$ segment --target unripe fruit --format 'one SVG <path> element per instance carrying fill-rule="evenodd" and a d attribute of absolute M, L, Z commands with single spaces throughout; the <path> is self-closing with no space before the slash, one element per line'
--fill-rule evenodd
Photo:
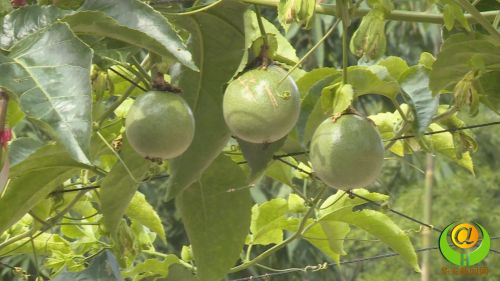
<path fill-rule="evenodd" d="M 190 108 L 181 96 L 172 93 L 159 91 L 150 91 L 137 98 L 128 113 L 125 126 L 127 139 L 136 152 L 146 158 L 153 159 L 168 159 L 176 157 L 185 152 L 193 140 L 195 125 L 194 117 Z"/>
<path fill-rule="evenodd" d="M 363 188 L 368 186 L 374 182 L 380 173 L 383 164 L 384 148 L 381 138 L 376 128 L 367 118 L 352 114 L 348 114 L 342 116 L 335 120 L 331 118 L 326 119 L 316 130 L 313 135 L 310 148 L 310 159 L 313 169 L 321 180 L 330 186 L 339 189 L 347 190 L 355 188 Z"/>
<path fill-rule="evenodd" d="M 293 79 L 289 77 L 280 82 L 287 73 L 283 69 L 277 66 L 270 66 L 266 69 L 256 69 L 248 71 L 229 84 L 225 92 L 223 103 L 223 110 L 225 121 L 233 135 L 245 141 L 253 143 L 269 143 L 277 141 L 287 135 L 295 125 L 298 119 L 300 110 L 300 95 Z"/>

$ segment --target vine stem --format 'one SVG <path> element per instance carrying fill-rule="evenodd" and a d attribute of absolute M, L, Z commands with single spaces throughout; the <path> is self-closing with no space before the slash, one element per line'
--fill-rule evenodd
<path fill-rule="evenodd" d="M 444 19 L 442 14 L 397 10 L 393 10 L 386 16 L 386 20 L 391 20 L 411 22 L 416 22 L 440 24 L 444 24 Z M 316 3 L 315 12 L 319 14 L 338 16 L 335 5 Z M 239 0 L 249 4 L 255 4 L 264 6 L 277 7 L 279 4 L 279 0 Z M 481 12 L 480 15 L 487 20 L 493 20 L 499 11 L 493 11 Z M 365 15 L 372 9 L 364 8 L 359 8 L 354 11 L 353 16 L 356 17 L 360 17 Z M 477 18 L 470 14 L 464 14 L 467 20 L 474 23 L 478 22 Z"/>
<path fill-rule="evenodd" d="M 331 34 L 335 29 L 340 22 L 341 20 L 340 18 L 335 21 L 335 22 L 330 28 L 318 42 L 295 64 L 287 73 L 278 83 L 282 82 L 296 69 L 322 44 Z"/>

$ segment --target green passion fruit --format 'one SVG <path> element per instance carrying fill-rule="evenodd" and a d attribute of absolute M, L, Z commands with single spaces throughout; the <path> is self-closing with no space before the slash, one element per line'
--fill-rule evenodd
<path fill-rule="evenodd" d="M 231 132 L 236 137 L 248 142 L 255 143 L 270 143 L 279 140 L 288 134 L 295 125 L 298 119 L 300 110 L 300 95 L 296 84 L 290 76 L 281 82 L 287 72 L 278 66 L 270 66 L 265 69 L 254 69 L 245 73 L 230 83 L 225 92 L 223 102 L 223 112 L 225 121 Z"/>
<path fill-rule="evenodd" d="M 195 123 L 192 111 L 188 105 L 181 96 L 173 93 L 160 91 L 149 91 L 136 99 L 129 111 L 125 123 L 127 139 L 136 152 L 148 159 L 170 159 L 178 156 L 187 150 L 194 137 Z"/>
<path fill-rule="evenodd" d="M 310 159 L 313 169 L 319 178 L 328 185 L 338 189 L 349 190 L 349 189 L 366 187 L 373 183 L 379 175 L 383 164 L 384 148 L 381 138 L 377 130 L 371 121 L 364 117 L 352 114 L 347 114 L 335 119 L 329 118 L 322 122 L 314 133 L 311 141 L 310 152 Z"/>

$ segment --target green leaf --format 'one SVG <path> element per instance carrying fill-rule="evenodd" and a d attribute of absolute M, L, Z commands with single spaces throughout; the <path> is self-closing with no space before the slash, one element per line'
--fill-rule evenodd
<path fill-rule="evenodd" d="M 34 153 L 44 145 L 44 143 L 34 139 L 26 137 L 20 137 L 22 138 L 17 138 L 12 141 L 9 145 L 9 162 L 11 166 L 15 166 L 27 158 Z"/>
<path fill-rule="evenodd" d="M 160 239 L 166 242 L 166 237 L 164 228 L 162 224 L 161 219 L 157 213 L 152 206 L 148 202 L 143 194 L 137 191 L 132 198 L 126 210 L 126 215 L 131 218 L 136 220 L 140 223 L 159 235 Z"/>
<path fill-rule="evenodd" d="M 59 274 L 52 280 L 55 281 L 80 280 L 107 281 L 119 281 L 123 280 L 120 273 L 120 268 L 117 262 L 115 257 L 110 253 L 112 252 L 106 250 L 106 251 L 93 259 L 91 265 L 83 271 L 79 272 L 69 272 L 66 268 L 66 270 Z"/>
<path fill-rule="evenodd" d="M 457 148 L 454 141 L 451 133 L 444 133 L 436 134 L 424 137 L 425 140 L 430 143 L 430 147 L 431 151 L 438 153 L 453 161 L 473 174 L 474 172 L 473 162 L 469 152 L 457 153 Z M 434 123 L 429 126 L 430 131 L 439 131 L 444 128 Z"/>
<path fill-rule="evenodd" d="M 331 250 L 340 255 L 345 255 L 347 254 L 344 249 L 344 240 L 347 235 L 350 231 L 349 224 L 335 221 L 320 221 L 320 225 L 326 235 L 329 246 Z"/>
<path fill-rule="evenodd" d="M 424 53 L 421 53 L 418 63 L 418 64 L 423 66 L 430 70 L 432 70 L 432 67 L 436 59 L 433 55 L 427 52 L 422 52 Z"/>
<path fill-rule="evenodd" d="M 320 210 L 318 214 L 320 218 L 319 220 L 321 221 L 326 219 L 327 221 L 329 216 L 336 213 L 340 211 L 350 210 L 355 207 L 361 206 L 368 203 L 367 201 L 358 197 L 351 198 L 343 191 L 339 191 L 326 199 L 322 204 Z M 351 191 L 356 194 L 364 197 L 370 200 L 380 202 L 385 202 L 388 200 L 389 196 L 382 194 L 369 191 L 365 189 L 355 189 Z"/>
<path fill-rule="evenodd" d="M 135 152 L 126 140 L 119 155 L 127 166 L 126 168 L 121 161 L 117 161 L 115 165 L 102 181 L 100 192 L 101 209 L 103 216 L 103 224 L 111 234 L 115 234 L 121 220 L 133 198 L 136 193 L 140 181 L 148 170 L 151 163 Z M 135 179 L 128 174 L 127 167 L 135 178 Z"/>
<path fill-rule="evenodd" d="M 230 80 L 237 70 L 243 57 L 245 45 L 243 15 L 247 6 L 231 1 L 224 2 L 206 11 L 187 16 L 174 17 L 175 24 L 191 32 L 191 38 L 189 42 L 189 47 L 201 72 L 196 72 L 186 69 L 182 70 L 180 76 L 172 77 L 173 81 L 183 90 L 183 95 L 193 111 L 196 123 L 196 130 L 193 142 L 185 153 L 169 162 L 170 176 L 167 186 L 168 190 L 167 197 L 171 199 L 200 178 L 203 172 L 219 154 L 229 139 L 230 135 L 224 120 L 222 110 L 222 99 L 224 91 L 224 85 Z M 225 34 L 222 37 L 216 34 Z"/>
<path fill-rule="evenodd" d="M 35 246 L 36 253 L 39 255 L 50 255 L 52 251 L 69 251 L 70 247 L 69 243 L 56 234 L 50 233 L 42 233 L 32 240 Z M 29 238 L 22 239 L 5 247 L 0 250 L 0 256 L 4 257 L 8 256 L 12 256 L 26 254 L 33 254 L 34 249 L 30 241 L 31 237 L 27 237 Z"/>
<path fill-rule="evenodd" d="M 446 29 L 450 30 L 454 28 L 455 21 L 459 22 L 467 31 L 471 30 L 466 17 L 464 13 L 459 4 L 451 2 L 443 6 L 443 13 L 444 21 Z"/>
<path fill-rule="evenodd" d="M 250 178 L 251 180 L 255 179 L 261 175 L 265 170 L 271 160 L 273 159 L 274 153 L 278 151 L 283 145 L 285 143 L 286 137 L 272 143 L 260 144 L 250 143 L 243 140 L 238 139 L 239 147 L 248 163 L 251 169 L 251 173 Z"/>
<path fill-rule="evenodd" d="M 58 19 L 69 13 L 68 11 L 65 11 L 53 6 L 44 6 L 30 5 L 19 9 L 17 9 L 4 17 L 0 27 L 0 49 L 8 50 L 15 44 L 22 39 L 54 23 Z"/>
<path fill-rule="evenodd" d="M 349 226 L 345 223 L 328 221 L 318 223 L 309 218 L 306 224 L 307 230 L 302 237 L 304 239 L 325 254 L 329 258 L 338 263 L 340 260 L 340 255 L 345 255 L 343 248 L 343 240 L 350 230 Z M 284 225 L 287 231 L 296 232 L 300 223 L 300 219 L 296 218 L 290 218 Z"/>
<path fill-rule="evenodd" d="M 286 200 L 282 198 L 276 198 L 264 203 L 252 206 L 252 219 L 250 227 L 252 235 L 249 244 L 262 245 L 275 244 L 281 242 L 283 239 L 283 229 L 282 231 L 283 224 L 286 220 L 286 214 L 288 210 L 288 204 Z"/>
<path fill-rule="evenodd" d="M 62 19 L 69 23 L 75 32 L 109 37 L 129 43 L 149 50 L 163 56 L 176 58 L 179 62 L 193 70 L 198 70 L 197 66 L 194 64 L 191 53 L 189 52 L 169 20 L 156 11 L 148 5 L 138 0 L 86 0 L 77 12 Z"/>
<path fill-rule="evenodd" d="M 429 70 L 423 66 L 418 65 L 410 68 L 404 73 L 402 75 L 400 79 L 400 84 L 402 89 L 410 99 L 412 108 L 415 114 L 417 132 L 420 134 L 424 133 L 429 125 L 432 121 L 432 118 L 437 111 L 439 103 L 439 96 L 434 97 L 429 87 Z"/>
<path fill-rule="evenodd" d="M 194 275 L 187 269 L 183 266 L 178 264 L 174 264 L 170 266 L 169 270 L 169 274 L 166 280 L 164 281 L 196 281 L 199 279 Z"/>
<path fill-rule="evenodd" d="M 475 138 L 475 136 L 472 130 L 458 130 L 452 133 L 454 142 L 456 147 L 463 148 L 456 150 L 456 155 L 461 157 L 462 153 L 468 151 L 473 152 L 478 150 L 478 144 Z M 443 126 L 447 129 L 453 130 L 459 128 L 465 127 L 467 124 L 458 117 L 458 113 L 455 113 L 445 119 L 439 120 L 439 125 Z M 448 106 L 442 105 L 437 112 L 440 114 L 442 114 L 448 110 Z"/>
<path fill-rule="evenodd" d="M 475 86 L 478 92 L 480 101 L 492 110 L 499 114 L 500 114 L 500 91 L 497 89 L 500 89 L 500 79 L 497 78 L 500 77 L 500 71 L 493 71 L 484 74 L 477 80 Z"/>
<path fill-rule="evenodd" d="M 443 8 L 443 12 L 444 24 L 446 28 L 446 29 L 450 30 L 453 28 L 455 20 L 453 10 L 455 8 L 461 9 L 455 5 L 446 4 Z"/>
<path fill-rule="evenodd" d="M 25 38 L 16 44 L 11 50 L 8 58 L 0 54 L 0 72 L 5 74 L 0 77 L 0 86 L 5 88 L 17 98 L 22 109 L 28 118 L 38 121 L 40 126 L 60 141 L 70 153 L 74 159 L 83 163 L 89 163 L 87 156 L 90 144 L 91 128 L 91 100 L 90 69 L 92 57 L 92 51 L 73 34 L 66 24 L 56 23 Z"/>
<path fill-rule="evenodd" d="M 394 113 L 390 112 L 380 113 L 368 117 L 375 123 L 380 134 L 383 140 L 389 140 L 395 137 L 397 132 L 400 128 L 402 122 L 402 118 L 397 111 Z M 404 150 L 403 141 L 398 140 L 391 146 L 390 151 L 395 154 L 401 157 L 404 156 Z"/>
<path fill-rule="evenodd" d="M 221 155 L 210 166 L 203 175 L 200 181 L 193 184 L 179 195 L 176 200 L 176 204 L 180 212 L 192 249 L 197 268 L 198 276 L 201 281 L 212 281 L 222 279 L 239 258 L 250 226 L 251 212 L 250 212 L 252 204 L 249 189 L 243 188 L 246 184 L 246 177 L 242 170 L 232 161 L 228 157 Z"/>
<path fill-rule="evenodd" d="M 305 200 L 303 198 L 296 194 L 295 193 L 291 193 L 288 197 L 288 205 L 287 207 L 289 212 L 296 213 L 305 213 L 307 210 L 307 208 L 305 204 Z"/>
<path fill-rule="evenodd" d="M 353 88 L 352 85 L 348 84 L 344 84 L 339 88 L 335 92 L 333 99 L 333 107 L 332 112 L 333 114 L 340 113 L 346 110 L 351 104 L 353 100 L 354 96 Z"/>
<path fill-rule="evenodd" d="M 481 60 L 484 65 L 484 70 L 500 70 L 500 49 L 499 45 L 494 43 L 486 36 L 481 35 L 474 33 L 469 34 L 458 34 L 450 36 L 444 43 L 430 74 L 430 87 L 434 94 L 444 90 L 451 90 L 457 82 L 463 79 L 468 72 L 474 69 L 474 65 L 473 61 Z"/>
<path fill-rule="evenodd" d="M 137 281 L 152 278 L 167 277 L 171 274 L 169 272 L 171 266 L 179 263 L 179 259 L 174 255 L 167 255 L 163 260 L 153 259 L 148 259 L 136 265 L 132 269 L 128 270 L 123 273 L 123 277 L 128 278 L 132 278 L 133 281 Z M 156 280 L 155 278 L 151 280 Z"/>
<path fill-rule="evenodd" d="M 293 185 L 292 181 L 293 175 L 292 167 L 283 163 L 279 161 L 273 161 L 267 168 L 265 172 L 265 175 L 274 179 L 289 186 Z M 284 160 L 291 162 L 294 162 L 293 158 L 288 158 Z"/>
<path fill-rule="evenodd" d="M 368 209 L 365 209 L 360 211 L 344 210 L 343 211 L 334 213 L 328 216 L 328 221 L 339 221 L 354 225 L 373 235 L 389 246 L 396 252 L 409 264 L 418 272 L 420 271 L 417 256 L 413 246 L 408 236 L 386 215 L 380 212 Z"/>
<path fill-rule="evenodd" d="M 19 220 L 36 205 L 43 200 L 58 186 L 81 170 L 88 167 L 85 165 L 74 161 L 60 145 L 53 144 L 49 144 L 32 153 L 23 161 L 12 166 L 10 172 L 10 181 L 0 199 L 0 209 L 3 210 L 0 219 L 0 234 Z"/>
<path fill-rule="evenodd" d="M 399 57 L 391 56 L 381 60 L 376 64 L 386 67 L 390 74 L 394 79 L 399 80 L 400 77 L 409 67 L 406 61 Z"/>
<path fill-rule="evenodd" d="M 399 92 L 400 88 L 396 80 L 390 76 L 388 70 L 381 66 L 375 67 L 376 65 L 370 68 L 362 66 L 352 66 L 348 68 L 348 84 L 352 85 L 354 91 L 355 97 L 367 94 L 377 94 L 385 96 L 394 101 Z"/>

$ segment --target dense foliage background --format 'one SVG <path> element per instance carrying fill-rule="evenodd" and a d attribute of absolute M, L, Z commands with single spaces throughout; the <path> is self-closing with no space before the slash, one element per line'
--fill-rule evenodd
<path fill-rule="evenodd" d="M 295 1 L 158 1 L 118 0 L 26 1 L 27 6 L 16 9 L 6 0 L 0 0 L 0 87 L 10 96 L 6 121 L 14 137 L 3 150 L 2 165 L 10 168 L 8 185 L 0 190 L 0 280 L 121 280 L 120 275 L 131 280 L 252 280 L 247 277 L 277 280 L 421 280 L 422 253 L 414 250 L 437 245 L 438 232 L 431 232 L 431 246 L 422 241 L 425 227 L 389 212 L 390 208 L 424 221 L 424 209 L 431 207 L 430 223 L 440 229 L 455 221 L 478 221 L 494 236 L 500 235 L 500 193 L 499 126 L 490 126 L 425 137 L 424 133 L 498 121 L 500 79 L 499 2 L 494 0 L 468 1 L 425 0 L 363 1 L 320 1 L 325 13 L 297 12 L 289 25 L 283 22 L 288 9 L 275 4 Z M 231 138 L 220 112 L 224 86 L 259 57 L 263 39 L 252 3 L 264 4 L 260 8 L 271 49 L 271 58 L 288 70 L 305 57 L 298 69 L 290 72 L 302 93 L 302 112 L 297 126 L 286 139 L 272 144 L 254 145 Z M 334 204 L 328 204 L 340 194 L 311 177 L 306 151 L 313 130 L 327 116 L 344 110 L 350 104 L 361 113 L 372 118 L 386 141 L 403 134 L 416 137 L 396 141 L 387 152 L 382 176 L 368 189 L 355 191 L 370 199 L 382 203 L 382 207 L 346 195 Z M 176 159 L 156 163 L 143 159 L 128 145 L 124 132 L 124 120 L 135 98 L 151 87 L 151 69 L 165 73 L 165 80 L 182 90 L 182 95 L 193 109 L 196 121 L 195 140 L 186 153 Z M 368 31 L 375 49 L 382 39 L 386 45 L 382 56 L 370 57 L 373 49 L 360 58 L 343 46 L 342 35 L 351 40 L 370 11 L 389 4 L 385 29 Z M 430 280 L 475 280 L 471 277 L 444 276 L 440 267 L 449 265 L 436 249 L 430 251 Z M 500 254 L 492 252 L 483 264 L 489 266 L 490 274 L 477 280 L 499 280 Z M 336 96 L 335 82 L 353 85 L 352 96 Z M 401 255 L 339 265 L 335 263 L 395 252 Z M 424 195 L 425 176 L 432 171 L 432 202 Z M 287 240 L 299 229 L 301 220 L 311 228 L 294 239 Z M 350 16 L 348 22 L 330 14 L 342 13 L 342 5 Z M 472 11 L 483 12 L 483 20 L 463 15 Z M 392 21 L 390 11 L 409 11 Z M 492 240 L 492 249 L 500 250 L 500 240 Z M 347 71 L 348 81 L 341 80 L 343 68 Z M 269 257 L 260 256 L 271 249 Z"/>

